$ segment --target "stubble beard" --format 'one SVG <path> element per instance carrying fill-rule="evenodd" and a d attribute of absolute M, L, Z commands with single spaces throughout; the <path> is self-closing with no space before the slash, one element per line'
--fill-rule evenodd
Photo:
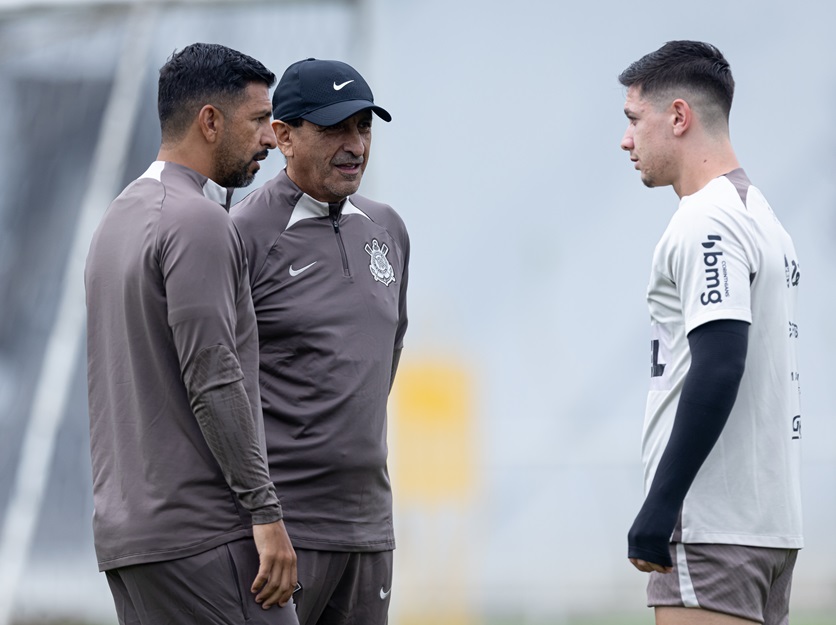
<path fill-rule="evenodd" d="M 654 163 L 650 162 L 651 167 L 644 169 L 640 170 L 640 174 L 641 180 L 644 185 L 649 188 L 654 188 L 659 186 L 658 175 L 655 175 L 654 170 L 658 174 L 658 168 L 653 169 L 652 164 Z"/>
<path fill-rule="evenodd" d="M 358 173 L 351 176 L 346 176 L 340 173 L 340 178 L 333 182 L 326 182 L 324 187 L 327 192 L 333 196 L 343 199 L 357 192 L 362 180 L 364 169 L 361 169 Z"/>
<path fill-rule="evenodd" d="M 247 160 L 242 159 L 235 156 L 228 142 L 224 142 L 219 148 L 217 156 L 215 170 L 217 175 L 213 179 L 216 183 L 223 187 L 230 188 L 242 188 L 247 186 L 253 182 L 256 173 L 249 170 L 254 157 Z"/>
<path fill-rule="evenodd" d="M 339 184 L 328 184 L 325 188 L 328 193 L 334 197 L 338 197 L 341 200 L 357 192 L 360 186 L 361 176 L 358 175 L 357 179 L 354 181 L 349 181 Z"/>

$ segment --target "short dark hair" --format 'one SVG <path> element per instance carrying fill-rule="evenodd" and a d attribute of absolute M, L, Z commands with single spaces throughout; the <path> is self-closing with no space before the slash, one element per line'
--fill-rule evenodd
<path fill-rule="evenodd" d="M 262 82 L 269 88 L 275 84 L 276 76 L 257 60 L 237 51 L 218 44 L 195 43 L 178 52 L 174 52 L 160 70 L 158 93 L 158 110 L 163 140 L 175 141 L 181 138 L 201 108 L 213 101 L 217 105 L 233 103 L 241 97 L 249 84 L 255 82 Z"/>
<path fill-rule="evenodd" d="M 728 120 L 734 93 L 734 81 L 729 64 L 718 48 L 708 43 L 694 41 L 681 40 L 668 42 L 656 51 L 648 54 L 633 63 L 619 75 L 619 82 L 626 87 L 637 87 L 642 96 L 648 98 L 665 94 L 678 88 L 684 88 L 706 96 L 708 101 L 719 107 L 726 121 Z"/>

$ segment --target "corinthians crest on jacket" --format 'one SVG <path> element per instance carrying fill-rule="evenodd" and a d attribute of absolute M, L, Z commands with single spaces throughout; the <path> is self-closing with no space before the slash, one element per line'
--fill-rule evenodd
<path fill-rule="evenodd" d="M 373 239 L 371 245 L 365 244 L 365 250 L 370 256 L 370 263 L 369 268 L 371 273 L 375 280 L 380 282 L 387 286 L 395 281 L 394 270 L 387 258 L 389 248 L 385 243 L 381 246 L 377 240 Z"/>

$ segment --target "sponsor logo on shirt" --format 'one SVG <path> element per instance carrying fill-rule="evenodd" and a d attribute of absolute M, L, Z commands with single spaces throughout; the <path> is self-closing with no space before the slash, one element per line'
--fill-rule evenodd
<path fill-rule="evenodd" d="M 705 271 L 706 289 L 700 296 L 701 303 L 705 306 L 723 302 L 723 296 L 729 296 L 728 273 L 726 263 L 722 257 L 724 252 L 713 248 L 723 239 L 718 235 L 707 235 L 707 240 L 701 244 L 706 251 L 703 252 L 703 260 Z M 722 274 L 722 286 L 721 283 L 721 272 Z"/>
<path fill-rule="evenodd" d="M 663 375 L 667 364 L 659 362 L 660 341 L 654 338 L 651 342 L 651 377 L 659 377 Z"/>
<path fill-rule="evenodd" d="M 364 250 L 370 255 L 370 264 L 369 268 L 373 278 L 388 287 L 391 283 L 395 281 L 394 270 L 387 258 L 389 248 L 385 243 L 381 246 L 377 240 L 373 238 L 371 245 L 367 243 Z"/>
<path fill-rule="evenodd" d="M 790 288 L 799 284 L 800 278 L 800 268 L 798 264 L 795 260 L 789 260 L 785 254 L 784 257 L 785 268 L 787 287 Z"/>

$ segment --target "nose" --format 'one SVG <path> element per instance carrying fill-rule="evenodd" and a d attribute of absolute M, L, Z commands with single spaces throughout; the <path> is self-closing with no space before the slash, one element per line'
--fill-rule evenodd
<path fill-rule="evenodd" d="M 276 135 L 272 127 L 268 124 L 266 128 L 262 131 L 262 135 L 261 142 L 267 149 L 272 149 L 276 148 L 278 144 Z"/>
<path fill-rule="evenodd" d="M 628 126 L 622 138 L 620 145 L 621 149 L 626 151 L 630 151 L 635 148 L 633 139 L 632 126 Z"/>
<path fill-rule="evenodd" d="M 366 148 L 365 138 L 360 130 L 356 128 L 351 128 L 346 134 L 343 149 L 355 156 L 362 156 L 365 154 Z"/>

